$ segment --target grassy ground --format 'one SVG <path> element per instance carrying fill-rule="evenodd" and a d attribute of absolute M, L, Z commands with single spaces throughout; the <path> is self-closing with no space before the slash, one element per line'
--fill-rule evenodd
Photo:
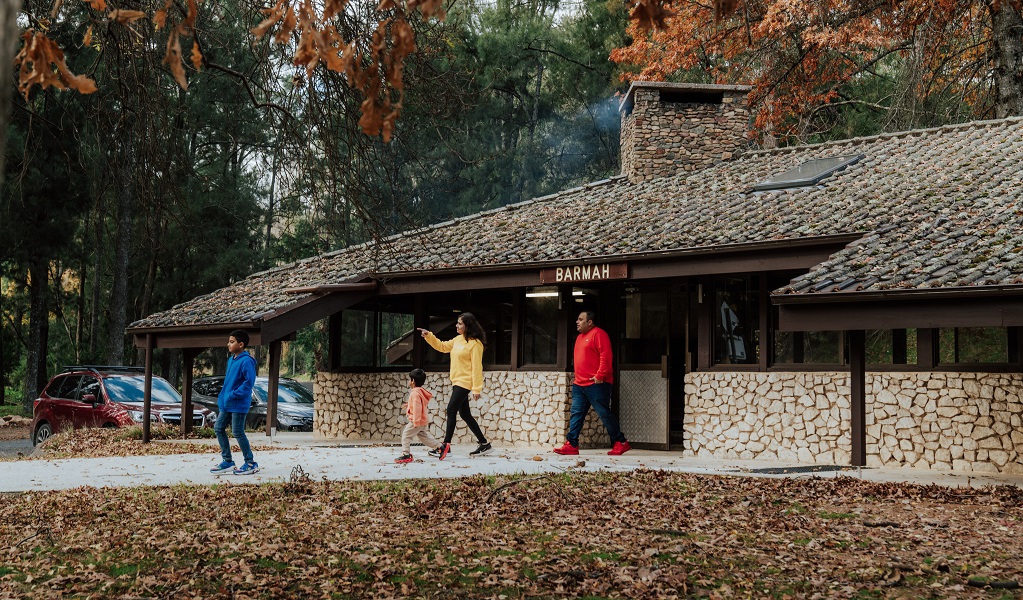
<path fill-rule="evenodd" d="M 763 479 L 701 476 L 650 471 L 622 474 L 567 474 L 516 478 L 470 477 L 461 479 L 393 482 L 313 481 L 298 467 L 287 484 L 77 490 L 7 495 L 0 509 L 0 598 L 104 597 L 217 598 L 859 598 L 1023 598 L 1019 589 L 992 589 L 1023 582 L 1023 490 L 1008 487 L 982 490 L 868 483 L 849 478 Z"/>

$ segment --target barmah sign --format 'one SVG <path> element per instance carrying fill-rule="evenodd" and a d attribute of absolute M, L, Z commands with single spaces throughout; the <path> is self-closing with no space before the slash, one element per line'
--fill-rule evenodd
<path fill-rule="evenodd" d="M 540 280 L 542 284 L 587 282 L 622 279 L 628 279 L 628 263 L 611 264 L 606 263 L 602 264 L 592 264 L 540 269 Z"/>

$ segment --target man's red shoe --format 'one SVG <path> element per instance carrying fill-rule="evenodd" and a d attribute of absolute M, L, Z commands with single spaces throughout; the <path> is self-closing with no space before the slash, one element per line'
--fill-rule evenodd
<path fill-rule="evenodd" d="M 613 446 L 612 450 L 608 451 L 608 455 L 614 456 L 618 456 L 623 454 L 628 451 L 631 450 L 631 446 L 628 441 L 622 442 L 618 442 L 616 441 Z"/>
<path fill-rule="evenodd" d="M 579 451 L 577 446 L 573 446 L 570 442 L 566 442 L 563 446 L 554 448 L 554 452 L 561 455 L 578 455 Z"/>

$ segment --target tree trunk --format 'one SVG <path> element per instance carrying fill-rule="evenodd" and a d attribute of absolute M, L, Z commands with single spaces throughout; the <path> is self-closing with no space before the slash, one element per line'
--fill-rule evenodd
<path fill-rule="evenodd" d="M 102 194 L 98 195 L 95 217 L 93 260 L 93 279 L 91 299 L 90 322 L 88 333 L 88 349 L 87 356 L 90 361 L 95 360 L 102 354 L 97 345 L 99 334 L 100 299 L 102 280 L 101 274 L 102 266 L 102 259 L 103 223 L 104 219 L 103 212 L 104 203 Z"/>
<path fill-rule="evenodd" d="M 11 100 L 12 88 L 10 78 L 13 71 L 6 71 L 13 62 L 19 38 L 19 27 L 17 23 L 17 18 L 21 5 L 21 0 L 0 0 L 0 64 L 5 66 L 6 82 L 0 88 L 0 139 L 0 189 L 3 188 L 5 170 L 6 140 L 7 126 L 9 122 L 12 104 Z"/>
<path fill-rule="evenodd" d="M 122 132 L 122 144 L 124 144 L 121 187 L 119 198 L 117 231 L 115 235 L 115 247 L 114 276 L 109 311 L 108 338 L 108 363 L 112 365 L 121 365 L 124 361 L 124 352 L 125 330 L 127 323 L 127 307 L 130 251 L 135 190 L 132 169 L 134 155 L 131 144 L 131 127 L 126 127 Z"/>
<path fill-rule="evenodd" d="M 36 257 L 30 266 L 30 297 L 29 340 L 27 350 L 23 405 L 27 412 L 31 412 L 33 403 L 46 383 L 47 379 L 46 369 L 48 336 L 48 268 L 46 259 Z"/>
<path fill-rule="evenodd" d="M 994 72 L 996 87 L 995 117 L 1000 118 L 1023 115 L 1023 19 L 1018 8 L 1013 7 L 1013 3 L 1004 1 L 987 4 L 991 12 L 993 53 L 996 61 Z"/>

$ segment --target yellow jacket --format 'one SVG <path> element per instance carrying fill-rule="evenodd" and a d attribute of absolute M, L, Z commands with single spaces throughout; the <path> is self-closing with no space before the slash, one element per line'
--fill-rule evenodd
<path fill-rule="evenodd" d="M 447 341 L 441 341 L 431 332 L 424 338 L 432 347 L 440 352 L 450 353 L 450 380 L 452 384 L 470 390 L 475 394 L 481 394 L 483 385 L 483 376 L 482 361 L 484 346 L 478 339 L 465 340 L 464 335 L 459 335 Z"/>

